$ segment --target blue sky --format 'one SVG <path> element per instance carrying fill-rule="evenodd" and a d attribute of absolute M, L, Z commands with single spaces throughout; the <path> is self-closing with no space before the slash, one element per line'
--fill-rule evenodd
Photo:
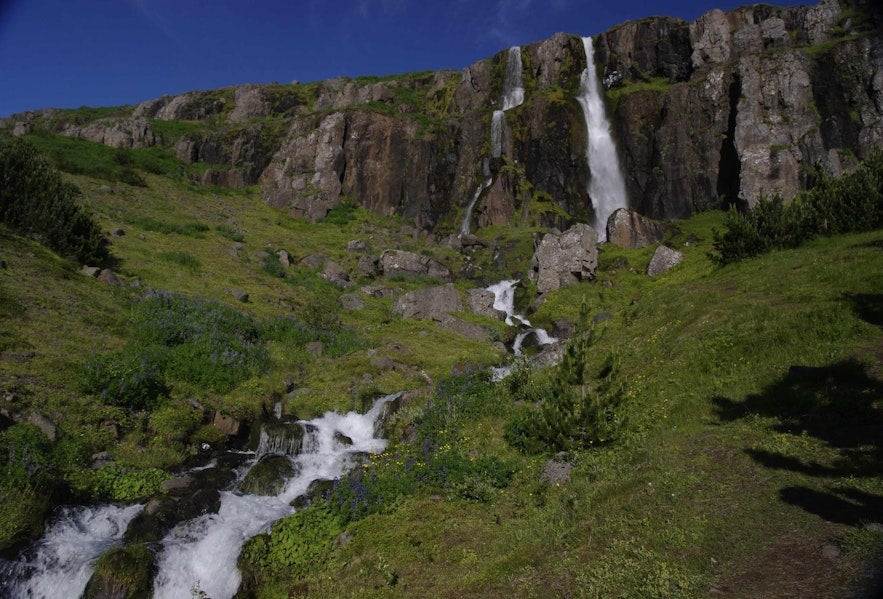
<path fill-rule="evenodd" d="M 728 9 L 746 3 L 735 0 L 509 0 L 248 0 L 0 0 L 0 116 L 45 107 L 107 106 L 136 103 L 164 95 L 252 82 L 307 82 L 339 76 L 379 75 L 446 68 L 460 69 L 512 45 L 523 45 L 544 39 L 558 31 L 593 36 L 623 21 L 661 14 L 692 20 L 713 7 Z M 776 4 L 801 3 L 781 0 Z"/>

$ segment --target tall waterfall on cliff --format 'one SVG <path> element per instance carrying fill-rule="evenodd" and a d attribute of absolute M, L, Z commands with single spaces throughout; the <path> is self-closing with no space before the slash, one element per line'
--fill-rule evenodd
<path fill-rule="evenodd" d="M 583 42 L 587 65 L 581 76 L 581 92 L 577 99 L 583 111 L 587 130 L 587 145 L 586 156 L 590 173 L 590 179 L 587 191 L 592 201 L 595 214 L 594 227 L 600 240 L 606 240 L 606 226 L 608 218 L 616 209 L 628 207 L 625 184 L 620 168 L 616 150 L 606 115 L 595 66 L 592 37 L 583 37 Z"/>

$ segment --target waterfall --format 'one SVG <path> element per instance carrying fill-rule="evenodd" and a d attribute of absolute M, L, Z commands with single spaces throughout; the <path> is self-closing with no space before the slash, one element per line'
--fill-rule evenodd
<path fill-rule="evenodd" d="M 616 209 L 628 207 L 625 185 L 606 114 L 594 62 L 594 55 L 591 37 L 583 37 L 583 43 L 586 55 L 587 67 L 581 75 L 581 92 L 577 99 L 583 111 L 587 130 L 587 145 L 586 156 L 590 174 L 590 180 L 587 192 L 593 204 L 595 219 L 594 227 L 600 240 L 606 240 L 606 226 L 608 218 Z"/>
<path fill-rule="evenodd" d="M 536 336 L 538 345 L 547 345 L 555 343 L 559 340 L 549 335 L 544 329 L 534 328 L 528 320 L 522 316 L 514 313 L 515 287 L 520 280 L 505 280 L 488 287 L 487 290 L 494 294 L 493 308 L 502 311 L 506 314 L 506 324 L 510 326 L 516 326 L 514 320 L 518 321 L 529 329 L 519 333 L 516 337 L 512 350 L 514 355 L 518 357 L 522 355 L 522 345 L 525 339 L 532 334 Z M 507 377 L 511 372 L 510 365 L 492 368 L 492 379 L 498 381 Z"/>
<path fill-rule="evenodd" d="M 208 514 L 178 525 L 162 541 L 157 560 L 157 574 L 154 581 L 153 597 L 174 599 L 200 594 L 217 599 L 229 599 L 235 594 L 241 581 L 236 561 L 242 546 L 248 539 L 266 529 L 273 522 L 294 512 L 290 504 L 296 498 L 305 494 L 313 481 L 338 479 L 355 465 L 363 454 L 383 452 L 387 442 L 378 436 L 379 425 L 388 403 L 400 395 L 396 394 L 378 399 L 366 414 L 329 412 L 318 418 L 290 424 L 302 428 L 302 433 L 279 441 L 263 440 L 264 447 L 296 448 L 301 437 L 300 453 L 291 458 L 296 464 L 295 473 L 278 496 L 246 495 L 234 490 L 221 491 L 221 508 L 217 514 Z M 69 507 L 62 510 L 57 521 L 34 548 L 32 558 L 24 558 L 18 562 L 0 562 L 0 595 L 14 597 L 66 598 L 79 596 L 90 578 L 96 559 L 108 548 L 119 543 L 129 521 L 141 511 L 140 505 L 123 508 L 113 506 Z M 341 442 L 341 436 L 348 438 L 353 444 Z"/>
<path fill-rule="evenodd" d="M 501 99 L 504 111 L 514 108 L 522 104 L 524 100 L 524 90 L 523 86 L 522 69 L 521 50 L 520 46 L 514 46 L 509 48 L 507 55 L 507 64 L 503 81 L 503 94 Z"/>
<path fill-rule="evenodd" d="M 492 177 L 489 177 L 478 187 L 471 201 L 467 207 L 466 212 L 462 221 L 459 233 L 459 238 L 469 234 L 473 209 L 483 191 L 487 189 L 493 182 Z"/>
<path fill-rule="evenodd" d="M 502 154 L 502 132 L 504 117 L 504 110 L 495 110 L 492 115 L 491 132 L 491 156 L 494 158 L 499 158 Z"/>

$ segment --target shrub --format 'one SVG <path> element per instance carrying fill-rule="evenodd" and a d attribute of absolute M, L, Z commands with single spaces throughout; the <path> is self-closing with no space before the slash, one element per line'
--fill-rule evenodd
<path fill-rule="evenodd" d="M 161 361 L 155 355 L 136 348 L 129 348 L 120 352 L 102 356 L 97 355 L 85 360 L 81 382 L 81 388 L 84 393 L 97 395 L 103 403 L 133 410 L 147 410 L 155 408 L 163 397 L 169 393 L 169 388 L 164 379 Z"/>
<path fill-rule="evenodd" d="M 16 231 L 33 238 L 64 257 L 84 263 L 104 263 L 109 257 L 107 244 L 96 221 L 76 203 L 75 198 L 80 192 L 75 186 L 62 180 L 57 171 L 48 165 L 33 144 L 21 138 L 9 139 L 0 139 L 0 221 Z"/>
<path fill-rule="evenodd" d="M 593 331 L 579 333 L 571 340 L 550 384 L 539 388 L 545 391 L 537 405 L 519 408 L 508 422 L 505 435 L 509 443 L 528 453 L 538 453 L 544 451 L 563 451 L 599 445 L 613 441 L 626 425 L 622 386 L 618 376 L 618 360 L 616 356 L 609 356 L 600 371 L 593 376 L 588 370 L 588 352 L 598 338 Z M 524 388 L 531 391 L 531 399 L 536 399 L 537 386 Z"/>
<path fill-rule="evenodd" d="M 761 198 L 752 209 L 741 213 L 733 208 L 727 216 L 724 233 L 715 230 L 712 259 L 720 264 L 726 264 L 759 255 L 773 249 L 794 248 L 817 235 L 831 235 L 872 230 L 883 226 L 883 151 L 870 156 L 853 172 L 838 178 L 830 175 L 819 169 L 815 173 L 815 181 L 810 189 L 797 195 L 793 202 L 786 205 L 778 195 L 771 199 Z"/>

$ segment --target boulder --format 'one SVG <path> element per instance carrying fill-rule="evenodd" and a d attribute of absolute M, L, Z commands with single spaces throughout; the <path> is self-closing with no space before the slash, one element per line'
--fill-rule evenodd
<path fill-rule="evenodd" d="M 43 415 L 35 412 L 30 415 L 27 421 L 37 426 L 46 437 L 52 442 L 56 441 L 58 432 L 57 427 L 53 422 Z"/>
<path fill-rule="evenodd" d="M 597 263 L 597 234 L 588 224 L 577 223 L 563 233 L 553 231 L 544 235 L 533 256 L 531 278 L 537 282 L 537 291 L 542 294 L 574 284 L 580 281 L 594 279 Z"/>
<path fill-rule="evenodd" d="M 354 293 L 347 293 L 340 296 L 339 300 L 343 308 L 349 311 L 358 311 L 365 308 L 365 302 L 360 296 Z"/>
<path fill-rule="evenodd" d="M 392 308 L 392 314 L 410 318 L 424 319 L 443 315 L 447 313 L 463 311 L 463 306 L 459 291 L 450 283 L 445 285 L 427 288 L 407 293 L 397 298 L 394 302 Z"/>
<path fill-rule="evenodd" d="M 207 514 L 218 513 L 221 505 L 221 500 L 219 491 L 214 488 L 203 488 L 190 495 L 181 498 L 177 505 L 177 517 L 179 521 L 189 520 Z"/>
<path fill-rule="evenodd" d="M 491 337 L 490 332 L 483 327 L 448 314 L 441 314 L 433 317 L 439 324 L 444 329 L 455 332 L 466 337 L 471 340 L 485 342 L 490 341 Z"/>
<path fill-rule="evenodd" d="M 286 456 L 274 455 L 267 455 L 251 468 L 239 486 L 240 491 L 247 494 L 264 495 L 277 495 L 284 489 L 286 481 L 296 474 L 295 464 Z"/>
<path fill-rule="evenodd" d="M 661 244 L 655 252 L 649 263 L 646 271 L 648 276 L 654 276 L 664 272 L 681 262 L 684 257 L 682 253 Z"/>
<path fill-rule="evenodd" d="M 622 208 L 615 211 L 609 218 L 607 224 L 607 241 L 621 247 L 633 249 L 647 247 L 661 242 L 665 233 L 663 225 L 657 221 L 645 217 L 634 211 Z"/>
<path fill-rule="evenodd" d="M 493 307 L 495 297 L 494 294 L 486 289 L 471 289 L 467 291 L 467 308 L 473 313 L 492 318 L 502 320 L 506 316 L 505 312 L 498 310 Z"/>
<path fill-rule="evenodd" d="M 185 475 L 174 477 L 163 482 L 160 487 L 161 491 L 172 496 L 184 496 L 195 492 L 198 487 L 198 483 L 197 479 L 189 475 Z"/>
<path fill-rule="evenodd" d="M 239 434 L 241 426 L 240 421 L 232 417 L 223 414 L 219 412 L 216 412 L 213 421 L 213 426 L 225 435 L 231 436 L 235 436 Z"/>
<path fill-rule="evenodd" d="M 381 256 L 379 262 L 380 269 L 384 277 L 404 276 L 408 277 L 419 276 L 427 276 L 445 281 L 450 281 L 452 277 L 450 270 L 442 264 L 428 257 L 411 252 L 400 250 L 386 250 Z"/>
<path fill-rule="evenodd" d="M 243 290 L 235 289 L 230 292 L 238 301 L 245 303 L 249 301 L 249 293 Z"/>
<path fill-rule="evenodd" d="M 85 599 L 100 599 L 138 597 L 149 597 L 152 592 L 152 577 L 154 568 L 155 554 L 145 545 L 141 543 L 108 549 L 98 560 L 92 576 L 89 580 L 81 596 Z"/>

